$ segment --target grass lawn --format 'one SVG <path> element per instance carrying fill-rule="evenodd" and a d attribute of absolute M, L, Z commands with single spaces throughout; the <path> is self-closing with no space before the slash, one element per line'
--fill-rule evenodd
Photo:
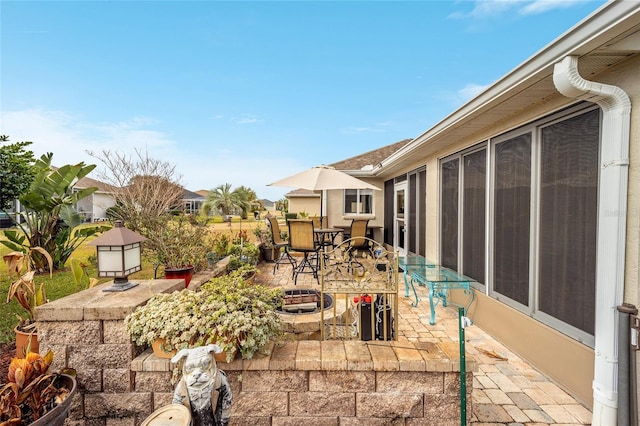
<path fill-rule="evenodd" d="M 0 344 L 10 342 L 15 340 L 14 328 L 18 322 L 16 314 L 25 317 L 23 308 L 15 301 L 6 304 L 6 296 L 11 282 L 6 264 L 0 261 L 0 296 L 4 305 L 0 311 Z M 84 289 L 77 287 L 73 280 L 69 266 L 63 271 L 54 272 L 51 278 L 46 274 L 36 276 L 37 285 L 44 283 L 48 300 L 55 300 Z M 236 218 L 230 223 L 212 223 L 209 227 L 216 232 L 227 232 L 232 234 L 236 233 L 241 229 L 246 231 L 250 240 L 254 241 L 253 229 L 258 225 L 264 227 L 264 220 L 256 221 L 252 218 L 242 221 Z M 73 253 L 71 258 L 77 258 L 87 266 L 87 272 L 90 277 L 97 277 L 97 268 L 88 261 L 89 256 L 97 254 L 95 247 L 85 245 L 89 240 Z M 154 275 L 154 268 L 150 261 L 143 259 L 142 270 L 129 277 L 133 279 L 152 279 Z M 0 243 L 0 258 L 11 251 Z M 0 239 L 4 238 L 4 233 L 0 230 Z M 105 282 L 111 279 L 103 278 L 99 282 Z M 163 273 L 160 267 L 159 276 Z"/>

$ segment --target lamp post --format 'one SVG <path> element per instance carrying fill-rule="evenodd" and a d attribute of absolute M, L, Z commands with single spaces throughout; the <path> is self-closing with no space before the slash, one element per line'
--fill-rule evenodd
<path fill-rule="evenodd" d="M 113 277 L 114 281 L 112 285 L 102 290 L 108 292 L 117 292 L 127 290 L 138 285 L 137 283 L 132 283 L 128 281 L 128 275 L 141 270 L 141 244 L 146 238 L 122 226 L 122 221 L 116 221 L 114 228 L 105 233 L 88 244 L 97 247 L 97 265 L 99 277 Z"/>

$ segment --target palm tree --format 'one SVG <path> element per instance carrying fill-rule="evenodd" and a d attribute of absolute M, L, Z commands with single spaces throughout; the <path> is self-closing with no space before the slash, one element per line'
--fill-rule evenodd
<path fill-rule="evenodd" d="M 209 192 L 206 200 L 203 204 L 203 208 L 205 212 L 212 210 L 219 211 L 224 215 L 229 215 L 237 208 L 241 208 L 242 202 L 236 192 L 231 190 L 231 184 L 225 183 L 224 185 L 220 185 Z"/>
<path fill-rule="evenodd" d="M 241 186 L 232 192 L 238 196 L 239 203 L 238 207 L 242 208 L 242 213 L 241 215 L 242 219 L 247 219 L 248 215 L 248 210 L 256 208 L 257 202 L 257 195 L 253 189 Z"/>

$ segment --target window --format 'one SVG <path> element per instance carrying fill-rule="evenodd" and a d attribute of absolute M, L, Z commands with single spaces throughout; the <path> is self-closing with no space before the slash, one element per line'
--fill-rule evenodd
<path fill-rule="evenodd" d="M 443 266 L 456 270 L 458 269 L 458 211 L 459 169 L 459 159 L 457 158 L 442 163 L 441 170 L 441 198 L 442 202 L 441 211 L 441 238 L 440 259 Z"/>
<path fill-rule="evenodd" d="M 593 345 L 595 321 L 595 281 L 599 152 L 600 146 L 600 110 L 592 104 L 584 102 L 492 139 L 489 145 L 473 148 L 447 157 L 440 163 L 440 263 L 486 284 L 489 295 L 584 343 Z"/>
<path fill-rule="evenodd" d="M 590 334 L 594 333 L 596 254 L 599 138 L 599 113 L 597 109 L 589 112 L 543 128 L 541 132 L 541 148 L 539 264 L 539 310 Z"/>
<path fill-rule="evenodd" d="M 495 145 L 494 221 L 493 290 L 525 306 L 529 306 L 529 268 L 531 189 L 531 134 L 527 133 L 507 140 Z"/>
<path fill-rule="evenodd" d="M 344 192 L 344 214 L 358 215 L 359 214 L 373 214 L 373 190 L 369 189 L 346 189 Z"/>
<path fill-rule="evenodd" d="M 442 201 L 441 220 L 441 264 L 455 270 L 460 269 L 463 274 L 475 279 L 480 283 L 485 283 L 485 268 L 486 240 L 485 235 L 486 195 L 486 146 L 482 145 L 447 158 L 441 164 L 442 175 L 441 194 Z"/>

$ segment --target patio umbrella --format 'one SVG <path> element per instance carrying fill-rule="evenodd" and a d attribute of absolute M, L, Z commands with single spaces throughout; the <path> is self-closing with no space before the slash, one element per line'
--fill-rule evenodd
<path fill-rule="evenodd" d="M 291 187 L 316 191 L 317 190 L 354 189 L 365 189 L 382 190 L 376 186 L 368 183 L 336 169 L 330 166 L 322 165 L 310 168 L 304 171 L 269 184 L 266 186 Z M 321 198 L 321 204 L 320 215 L 323 216 L 324 192 Z"/>

